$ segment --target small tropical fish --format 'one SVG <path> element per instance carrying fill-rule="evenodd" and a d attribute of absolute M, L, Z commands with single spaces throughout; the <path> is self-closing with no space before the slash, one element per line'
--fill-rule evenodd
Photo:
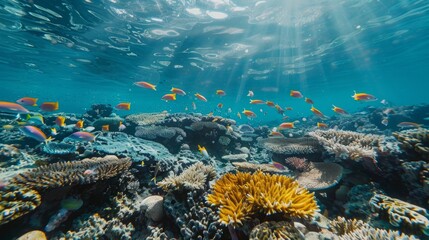
<path fill-rule="evenodd" d="M 267 101 L 265 102 L 267 106 L 274 107 L 275 106 L 274 102 L 270 101 Z"/>
<path fill-rule="evenodd" d="M 216 117 L 216 118 L 213 119 L 212 122 L 216 122 L 220 119 Z"/>
<path fill-rule="evenodd" d="M 207 102 L 207 99 L 202 95 L 198 93 L 197 93 L 195 94 L 194 94 L 196 98 L 197 98 L 202 101 Z"/>
<path fill-rule="evenodd" d="M 145 164 L 144 160 L 142 160 L 140 166 L 143 167 L 145 166 Z"/>
<path fill-rule="evenodd" d="M 223 104 L 222 103 L 218 103 L 217 106 L 217 108 L 222 109 L 223 108 Z"/>
<path fill-rule="evenodd" d="M 80 129 L 82 129 L 84 124 L 84 120 L 80 120 L 75 124 L 75 128 Z"/>
<path fill-rule="evenodd" d="M 341 108 L 334 105 L 331 106 L 333 106 L 332 110 L 336 113 L 343 115 L 347 115 L 348 113 L 344 110 Z"/>
<path fill-rule="evenodd" d="M 205 147 L 203 146 L 198 145 L 198 149 L 200 152 L 204 157 L 204 158 L 208 159 L 209 157 L 208 153 Z"/>
<path fill-rule="evenodd" d="M 49 112 L 58 110 L 59 108 L 59 103 L 58 101 L 56 102 L 45 102 L 40 105 L 40 109 L 45 112 Z"/>
<path fill-rule="evenodd" d="M 34 125 L 44 125 L 45 123 L 42 115 L 36 115 L 29 117 L 27 121 L 27 123 Z"/>
<path fill-rule="evenodd" d="M 96 129 L 94 128 L 96 127 L 91 126 L 89 126 L 81 130 L 87 132 L 91 132 Z"/>
<path fill-rule="evenodd" d="M 318 122 L 317 123 L 317 127 L 320 128 L 328 128 L 328 125 L 324 123 Z"/>
<path fill-rule="evenodd" d="M 402 122 L 398 124 L 397 123 L 397 127 L 404 128 L 419 128 L 423 125 L 421 124 L 420 124 L 412 122 Z"/>
<path fill-rule="evenodd" d="M 314 104 L 313 100 L 309 98 L 305 97 L 305 102 L 312 105 Z"/>
<path fill-rule="evenodd" d="M 9 131 L 15 128 L 14 127 L 14 126 L 10 124 L 5 124 L 7 125 L 3 125 L 2 128 L 7 131 Z"/>
<path fill-rule="evenodd" d="M 281 133 L 276 131 L 273 131 L 267 136 L 272 137 L 283 137 L 285 136 Z"/>
<path fill-rule="evenodd" d="M 66 138 L 68 139 L 76 141 L 86 141 L 91 142 L 95 141 L 96 137 L 96 136 L 91 133 L 87 132 L 79 131 L 81 132 L 76 132 L 72 134 L 68 137 Z"/>
<path fill-rule="evenodd" d="M 273 160 L 272 164 L 274 167 L 280 170 L 284 170 L 287 168 L 280 163 L 275 161 L 274 162 Z"/>
<path fill-rule="evenodd" d="M 370 101 L 376 101 L 377 99 L 376 97 L 370 94 L 364 93 L 356 93 L 356 91 L 355 91 L 353 96 L 351 96 L 354 100 L 359 101 L 365 102 Z"/>
<path fill-rule="evenodd" d="M 55 121 L 56 125 L 58 125 L 60 127 L 64 127 L 65 125 L 65 119 L 67 119 L 63 116 L 58 116 Z"/>
<path fill-rule="evenodd" d="M 389 121 L 388 122 L 388 118 L 386 117 L 382 119 L 381 123 L 385 126 L 387 126 Z"/>
<path fill-rule="evenodd" d="M 51 128 L 51 134 L 52 136 L 56 136 L 58 134 L 56 128 Z"/>
<path fill-rule="evenodd" d="M 250 100 L 250 104 L 265 104 L 265 102 L 261 100 Z"/>
<path fill-rule="evenodd" d="M 120 121 L 118 129 L 120 130 L 118 131 L 123 131 L 127 128 L 126 127 L 122 122 L 123 121 Z"/>
<path fill-rule="evenodd" d="M 281 123 L 278 128 L 279 129 L 289 129 L 294 128 L 294 123 L 292 122 L 283 122 L 285 123 Z"/>
<path fill-rule="evenodd" d="M 195 111 L 197 108 L 195 102 L 192 102 L 192 109 Z"/>
<path fill-rule="evenodd" d="M 167 101 L 175 101 L 176 99 L 176 93 L 171 93 L 173 94 L 165 94 L 164 97 L 163 95 L 161 99 Z"/>
<path fill-rule="evenodd" d="M 286 107 L 286 110 L 291 111 L 294 109 L 291 107 Z"/>
<path fill-rule="evenodd" d="M 395 114 L 395 110 L 392 108 L 385 108 L 387 109 L 383 110 L 383 114 L 387 115 L 391 114 Z"/>
<path fill-rule="evenodd" d="M 302 120 L 304 122 L 308 121 L 307 120 L 307 118 L 303 117 Z"/>
<path fill-rule="evenodd" d="M 295 90 L 291 90 L 290 92 L 290 96 L 296 98 L 303 98 L 303 94 L 302 96 L 301 92 Z"/>
<path fill-rule="evenodd" d="M 254 96 L 254 92 L 249 90 L 247 96 L 249 97 L 253 97 Z"/>
<path fill-rule="evenodd" d="M 22 106 L 16 103 L 10 102 L 0 101 L 0 111 L 12 113 L 29 113 L 29 110 L 28 110 Z"/>
<path fill-rule="evenodd" d="M 255 118 L 257 115 L 253 112 L 249 110 L 244 109 L 242 113 L 248 117 L 249 118 Z"/>
<path fill-rule="evenodd" d="M 387 100 L 383 99 L 379 102 L 384 105 L 390 104 L 389 103 Z"/>
<path fill-rule="evenodd" d="M 23 98 L 18 99 L 16 102 L 23 105 L 30 106 L 37 106 L 37 104 L 38 98 L 27 97 L 23 97 Z"/>
<path fill-rule="evenodd" d="M 242 118 L 240 112 L 237 112 L 237 116 L 240 120 Z"/>
<path fill-rule="evenodd" d="M 232 113 L 232 109 L 230 108 L 229 107 L 227 111 L 229 114 Z"/>
<path fill-rule="evenodd" d="M 108 124 L 106 125 L 102 125 L 102 131 L 106 131 L 105 132 L 109 131 L 109 125 Z"/>
<path fill-rule="evenodd" d="M 154 90 L 155 92 L 156 90 L 156 85 L 154 85 L 150 83 L 142 81 L 138 82 L 134 82 L 134 85 L 145 88 Z"/>
<path fill-rule="evenodd" d="M 225 96 L 226 94 L 224 90 L 216 90 L 216 95 L 221 96 Z"/>
<path fill-rule="evenodd" d="M 40 142 L 48 141 L 47 137 L 46 137 L 45 133 L 38 128 L 34 126 L 22 126 L 24 127 L 20 127 L 20 131 L 27 137 L 32 138 Z"/>
<path fill-rule="evenodd" d="M 123 102 L 118 104 L 115 106 L 116 111 L 117 110 L 130 110 L 130 103 L 128 102 Z"/>
<path fill-rule="evenodd" d="M 175 88 L 173 87 L 170 91 L 177 94 L 177 95 L 181 95 L 182 96 L 186 95 L 186 92 L 181 89 L 177 88 Z"/>
<path fill-rule="evenodd" d="M 226 128 L 227 130 L 226 134 L 230 135 L 231 134 L 233 133 L 233 129 L 229 124 Z"/>
<path fill-rule="evenodd" d="M 283 115 L 282 120 L 285 120 L 289 118 L 289 116 L 284 116 Z"/>
<path fill-rule="evenodd" d="M 319 110 L 317 109 L 313 106 L 312 106 L 310 110 L 317 116 L 321 118 L 324 118 L 325 117 L 323 113 Z"/>
<path fill-rule="evenodd" d="M 207 115 L 207 116 L 212 117 L 213 116 L 213 112 L 209 112 Z"/>
<path fill-rule="evenodd" d="M 285 111 L 278 105 L 275 105 L 275 107 L 278 113 L 282 115 L 283 115 Z"/>

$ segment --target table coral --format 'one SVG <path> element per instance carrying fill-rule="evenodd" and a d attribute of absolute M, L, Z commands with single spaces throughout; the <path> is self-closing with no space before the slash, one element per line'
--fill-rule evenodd
<path fill-rule="evenodd" d="M 215 182 L 211 193 L 207 197 L 207 201 L 214 206 L 219 206 L 219 214 L 220 222 L 226 225 L 230 224 L 236 226 L 242 225 L 245 220 L 250 219 L 254 214 L 261 213 L 267 215 L 278 213 L 287 217 L 311 218 L 318 210 L 318 207 L 314 195 L 304 188 L 299 186 L 298 182 L 287 176 L 266 174 L 259 171 L 253 174 L 238 172 L 236 174 L 228 173 L 223 176 Z"/>
<path fill-rule="evenodd" d="M 115 156 L 109 155 L 102 158 L 94 158 L 71 162 L 60 162 L 47 165 L 36 168 L 24 173 L 19 174 L 12 179 L 10 183 L 27 186 L 32 189 L 39 190 L 72 185 L 93 183 L 97 181 L 110 178 L 126 170 L 131 166 L 131 162 L 129 158 L 118 158 Z"/>
<path fill-rule="evenodd" d="M 248 172 L 254 172 L 258 171 L 258 170 L 266 173 L 277 174 L 282 174 L 287 173 L 290 171 L 288 169 L 282 170 L 277 168 L 272 164 L 260 164 L 245 162 L 232 162 L 232 163 L 239 171 Z"/>
<path fill-rule="evenodd" d="M 302 186 L 312 191 L 320 191 L 328 189 L 333 187 L 337 185 L 341 181 L 343 173 L 343 169 L 340 164 L 325 162 L 317 163 L 313 163 L 313 167 L 309 171 L 297 173 L 296 180 Z"/>
<path fill-rule="evenodd" d="M 10 185 L 5 186 L 0 189 L 0 225 L 1 225 L 18 218 L 24 215 L 38 207 L 41 203 L 41 198 L 38 192 L 18 185 L 8 184 Z"/>
<path fill-rule="evenodd" d="M 163 113 L 144 113 L 128 115 L 126 118 L 126 122 L 130 122 L 139 126 L 147 126 L 156 124 L 162 122 L 168 115 L 168 113 L 167 113 L 161 112 Z"/>
<path fill-rule="evenodd" d="M 370 204 L 373 211 L 375 211 L 387 214 L 388 218 L 390 224 L 397 227 L 409 227 L 420 230 L 425 235 L 429 236 L 429 214 L 427 210 L 418 206 L 384 195 L 380 194 L 375 194 L 370 200 Z"/>

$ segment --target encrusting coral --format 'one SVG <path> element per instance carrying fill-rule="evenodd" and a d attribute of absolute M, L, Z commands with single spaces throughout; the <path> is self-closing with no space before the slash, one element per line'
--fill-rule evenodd
<path fill-rule="evenodd" d="M 242 225 L 244 221 L 259 213 L 269 215 L 278 213 L 287 217 L 310 218 L 318 211 L 318 206 L 314 197 L 314 194 L 302 187 L 295 181 L 291 178 L 284 176 L 267 174 L 259 171 L 253 174 L 238 172 L 236 174 L 228 173 L 223 176 L 215 182 L 211 193 L 207 197 L 207 201 L 211 204 L 220 207 L 219 212 L 219 221 L 223 224 L 237 226 Z"/>
<path fill-rule="evenodd" d="M 205 188 L 206 183 L 216 177 L 216 172 L 214 168 L 210 165 L 206 166 L 203 163 L 199 162 L 194 164 L 185 170 L 179 175 L 175 175 L 169 176 L 157 184 L 158 186 L 162 187 L 165 191 L 172 190 L 193 190 L 197 189 L 201 190 Z"/>
<path fill-rule="evenodd" d="M 168 115 L 168 113 L 167 113 L 161 112 L 163 113 L 145 113 L 128 115 L 126 118 L 126 121 L 129 122 L 133 123 L 139 126 L 147 126 L 159 123 L 163 121 Z"/>
<path fill-rule="evenodd" d="M 429 214 L 427 210 L 418 206 L 381 194 L 376 194 L 370 199 L 370 203 L 372 210 L 378 212 L 387 214 L 388 218 L 390 224 L 397 227 L 410 227 L 414 229 L 420 230 L 425 235 L 429 236 Z"/>
<path fill-rule="evenodd" d="M 290 171 L 287 169 L 282 170 L 277 168 L 272 164 L 258 164 L 246 162 L 232 162 L 232 166 L 233 164 L 239 171 L 248 172 L 255 172 L 259 170 L 266 173 L 278 174 L 282 174 L 287 173 Z"/>
<path fill-rule="evenodd" d="M 10 184 L 5 186 L 0 189 L 0 225 L 1 225 L 18 218 L 24 215 L 38 207 L 41 203 L 41 198 L 38 192 L 24 187 Z"/>
<path fill-rule="evenodd" d="M 16 176 L 10 181 L 12 184 L 23 185 L 32 189 L 39 190 L 79 184 L 87 184 L 113 177 L 126 170 L 131 166 L 131 162 L 129 158 L 122 158 L 120 159 L 112 155 L 108 155 L 102 158 L 94 158 L 71 162 L 60 162 L 42 166 Z"/>
<path fill-rule="evenodd" d="M 271 152 L 278 154 L 289 155 L 301 155 L 312 154 L 320 152 L 321 147 L 317 140 L 309 137 L 304 137 L 302 138 L 272 138 L 260 139 L 258 142 L 259 146 L 266 149 Z"/>
<path fill-rule="evenodd" d="M 427 162 L 428 160 L 429 162 L 429 129 L 419 128 L 417 129 L 406 130 L 404 131 L 398 132 L 394 132 L 393 135 L 400 143 L 401 141 L 401 147 L 405 149 L 405 150 L 409 152 L 413 152 L 417 153 L 417 155 Z"/>
<path fill-rule="evenodd" d="M 292 223 L 284 221 L 277 222 L 273 221 L 268 222 L 264 222 L 254 227 L 250 233 L 249 240 L 299 240 L 304 239 L 304 236 L 300 233 L 298 229 L 296 229 Z"/>

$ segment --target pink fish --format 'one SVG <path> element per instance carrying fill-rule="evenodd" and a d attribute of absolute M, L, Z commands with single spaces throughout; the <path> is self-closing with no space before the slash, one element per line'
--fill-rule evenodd
<path fill-rule="evenodd" d="M 47 138 L 45 134 L 38 128 L 34 126 L 24 126 L 20 128 L 21 132 L 26 136 L 30 138 L 32 138 L 40 142 L 43 142 L 47 140 Z"/>
<path fill-rule="evenodd" d="M 273 161 L 272 165 L 276 168 L 280 170 L 285 170 L 286 169 L 285 166 L 284 167 L 281 163 Z"/>
<path fill-rule="evenodd" d="M 87 141 L 91 141 L 89 142 L 95 141 L 96 136 L 92 134 L 93 133 L 79 131 L 72 134 L 68 137 L 66 138 L 76 141 L 81 141 L 79 142 Z"/>
<path fill-rule="evenodd" d="M 23 98 L 18 99 L 16 102 L 23 105 L 32 106 L 37 106 L 37 104 L 38 98 L 27 97 L 23 97 Z"/>
<path fill-rule="evenodd" d="M 28 110 L 22 106 L 16 103 L 10 102 L 0 101 L 0 111 L 6 112 L 17 113 L 29 113 L 29 110 Z"/>

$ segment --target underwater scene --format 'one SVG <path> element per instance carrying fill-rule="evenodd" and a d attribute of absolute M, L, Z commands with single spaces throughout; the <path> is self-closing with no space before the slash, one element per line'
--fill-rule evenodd
<path fill-rule="evenodd" d="M 119 240 L 139 239 L 234 240 L 281 239 L 340 240 L 429 239 L 429 1 L 424 0 L 51 0 L 0 0 L 0 240 L 86 239 Z"/>

